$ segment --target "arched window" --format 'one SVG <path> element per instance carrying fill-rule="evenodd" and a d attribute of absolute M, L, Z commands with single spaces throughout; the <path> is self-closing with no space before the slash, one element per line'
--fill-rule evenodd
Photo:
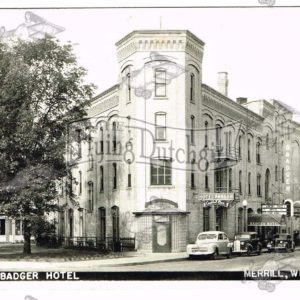
<path fill-rule="evenodd" d="M 257 142 L 256 147 L 256 161 L 258 165 L 259 163 L 260 165 L 261 161 L 260 155 L 261 157 L 260 152 L 260 142 Z"/>
<path fill-rule="evenodd" d="M 195 118 L 192 114 L 191 119 L 191 144 L 194 144 L 195 143 L 194 134 L 195 122 Z"/>
<path fill-rule="evenodd" d="M 239 159 L 243 158 L 242 157 L 242 137 L 240 134 L 238 141 L 238 151 Z"/>
<path fill-rule="evenodd" d="M 276 164 L 275 169 L 275 181 L 278 181 L 278 167 Z"/>
<path fill-rule="evenodd" d="M 239 171 L 239 193 L 242 194 L 242 171 Z"/>
<path fill-rule="evenodd" d="M 248 162 L 251 162 L 251 140 L 252 139 L 248 138 Z"/>
<path fill-rule="evenodd" d="M 79 171 L 79 193 L 81 196 L 82 192 L 82 171 Z"/>
<path fill-rule="evenodd" d="M 259 174 L 257 174 L 257 196 L 260 197 L 261 197 L 261 175 Z"/>
<path fill-rule="evenodd" d="M 191 165 L 191 187 L 192 189 L 195 188 L 195 161 L 193 158 Z"/>
<path fill-rule="evenodd" d="M 266 169 L 265 180 L 265 199 L 268 200 L 269 200 L 270 197 L 269 193 L 271 192 L 269 191 L 270 185 L 270 170 L 268 169 Z"/>
<path fill-rule="evenodd" d="M 251 174 L 249 171 L 248 176 L 248 195 L 251 195 Z"/>
<path fill-rule="evenodd" d="M 131 102 L 131 74 L 128 72 L 126 75 L 126 79 L 127 91 L 126 89 L 127 93 L 127 103 Z"/>
<path fill-rule="evenodd" d="M 100 128 L 100 153 L 103 154 L 104 152 L 104 131 L 102 125 Z"/>
<path fill-rule="evenodd" d="M 117 189 L 117 164 L 115 163 L 113 163 L 113 189 Z"/>
<path fill-rule="evenodd" d="M 191 73 L 190 78 L 190 101 L 193 102 L 194 102 L 195 98 L 194 100 L 195 96 L 194 94 L 195 92 L 194 88 L 195 86 L 195 77 L 193 73 Z"/>
<path fill-rule="evenodd" d="M 281 175 L 282 179 L 282 183 L 286 182 L 285 181 L 284 167 L 283 169 L 282 167 L 282 177 Z"/>
<path fill-rule="evenodd" d="M 113 143 L 113 153 L 116 153 L 117 147 L 117 126 L 116 122 L 114 122 L 112 123 L 112 127 Z"/>
<path fill-rule="evenodd" d="M 230 130 L 229 133 L 229 146 L 228 144 L 229 150 L 229 154 L 231 154 L 232 148 L 232 134 Z"/>
<path fill-rule="evenodd" d="M 104 190 L 104 170 L 103 166 L 100 166 L 100 192 L 103 192 Z"/>
<path fill-rule="evenodd" d="M 269 133 L 267 133 L 266 136 L 266 149 L 269 150 Z"/>
<path fill-rule="evenodd" d="M 113 240 L 114 242 L 118 240 L 119 238 L 119 207 L 115 206 L 114 205 L 111 209 L 112 219 L 112 230 Z"/>
<path fill-rule="evenodd" d="M 228 188 L 230 193 L 232 190 L 232 170 L 230 167 L 229 172 L 228 178 L 229 176 L 228 181 Z"/>
<path fill-rule="evenodd" d="M 208 123 L 209 122 L 205 121 L 205 143 L 204 147 L 207 148 L 208 146 Z"/>
<path fill-rule="evenodd" d="M 94 209 L 94 199 L 93 186 L 93 182 L 90 181 L 88 184 L 88 208 L 89 212 L 92 212 Z"/>
<path fill-rule="evenodd" d="M 100 239 L 101 241 L 105 242 L 106 234 L 106 209 L 104 207 L 100 207 L 99 210 L 99 214 L 100 230 Z"/>

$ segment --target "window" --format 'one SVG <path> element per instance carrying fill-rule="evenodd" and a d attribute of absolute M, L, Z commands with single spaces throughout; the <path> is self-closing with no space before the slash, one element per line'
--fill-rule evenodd
<path fill-rule="evenodd" d="M 113 143 L 113 153 L 116 153 L 117 147 L 117 127 L 116 122 L 114 122 L 112 123 L 112 127 Z"/>
<path fill-rule="evenodd" d="M 256 147 L 256 160 L 257 164 L 260 164 L 261 163 L 260 154 L 260 142 L 257 142 Z"/>
<path fill-rule="evenodd" d="M 114 205 L 111 209 L 112 219 L 112 227 L 113 241 L 118 241 L 119 239 L 119 207 L 115 206 Z"/>
<path fill-rule="evenodd" d="M 251 162 L 251 140 L 252 139 L 248 138 L 248 162 Z"/>
<path fill-rule="evenodd" d="M 92 212 L 94 209 L 94 202 L 93 187 L 93 182 L 89 182 L 88 185 L 88 208 L 89 212 Z"/>
<path fill-rule="evenodd" d="M 195 140 L 194 142 L 194 129 L 195 125 L 194 122 L 195 124 L 195 119 L 193 115 L 191 117 L 191 144 L 194 144 Z"/>
<path fill-rule="evenodd" d="M 281 144 L 281 154 L 285 153 L 284 152 L 284 141 L 282 141 Z"/>
<path fill-rule="evenodd" d="M 229 133 L 229 143 L 228 148 L 229 146 L 229 151 L 228 152 L 230 156 L 232 149 L 232 134 L 230 130 Z"/>
<path fill-rule="evenodd" d="M 243 158 L 242 157 L 242 136 L 239 136 L 238 145 L 238 151 L 239 159 Z"/>
<path fill-rule="evenodd" d="M 195 82 L 195 77 L 193 73 L 190 76 L 190 101 L 193 102 L 194 102 L 194 96 L 195 98 L 194 92 L 195 94 L 194 90 Z"/>
<path fill-rule="evenodd" d="M 131 169 L 130 168 L 131 160 L 129 160 L 127 161 L 128 165 L 128 176 L 127 180 L 128 178 L 127 182 L 127 186 L 130 188 L 132 186 L 131 181 Z"/>
<path fill-rule="evenodd" d="M 193 160 L 191 164 L 191 187 L 192 189 L 195 188 L 195 169 L 194 171 L 195 160 Z"/>
<path fill-rule="evenodd" d="M 208 146 L 208 123 L 206 120 L 205 125 L 205 146 L 203 147 L 207 148 Z"/>
<path fill-rule="evenodd" d="M 127 103 L 131 102 L 131 74 L 129 73 L 127 73 L 126 76 L 127 92 Z"/>
<path fill-rule="evenodd" d="M 171 185 L 172 183 L 172 175 L 171 160 L 167 159 L 152 159 L 151 162 L 151 185 Z"/>
<path fill-rule="evenodd" d="M 83 172 L 79 171 L 79 193 L 81 196 L 82 192 L 82 173 Z"/>
<path fill-rule="evenodd" d="M 166 140 L 166 114 L 164 113 L 156 113 L 155 116 L 155 136 L 156 140 Z"/>
<path fill-rule="evenodd" d="M 210 229 L 210 219 L 209 221 L 210 208 L 208 207 L 204 207 L 203 210 L 203 231 L 209 231 Z"/>
<path fill-rule="evenodd" d="M 104 170 L 103 166 L 100 166 L 100 192 L 103 192 L 104 190 Z"/>
<path fill-rule="evenodd" d="M 278 167 L 276 164 L 275 169 L 275 181 L 278 181 Z"/>
<path fill-rule="evenodd" d="M 257 196 L 260 197 L 261 197 L 261 176 L 259 173 L 257 176 Z"/>
<path fill-rule="evenodd" d="M 104 152 L 104 134 L 103 127 L 100 127 L 100 153 L 103 154 Z"/>
<path fill-rule="evenodd" d="M 205 190 L 208 191 L 209 189 L 209 180 L 207 172 L 205 175 Z"/>
<path fill-rule="evenodd" d="M 222 126 L 218 125 L 216 127 L 216 144 L 219 148 L 221 145 L 221 127 Z"/>
<path fill-rule="evenodd" d="M 248 176 L 248 195 L 251 195 L 251 174 L 249 171 Z"/>
<path fill-rule="evenodd" d="M 284 168 L 282 168 L 282 183 L 286 182 L 285 181 L 285 179 Z"/>
<path fill-rule="evenodd" d="M 269 150 L 269 135 L 267 132 L 266 137 L 266 149 Z"/>
<path fill-rule="evenodd" d="M 242 194 L 242 171 L 239 171 L 239 193 Z"/>
<path fill-rule="evenodd" d="M 269 169 L 266 170 L 265 179 L 265 199 L 268 200 L 269 200 L 270 196 L 269 198 L 270 189 L 269 191 L 270 185 L 270 173 Z"/>
<path fill-rule="evenodd" d="M 106 209 L 104 207 L 100 207 L 102 208 L 99 208 L 99 212 L 100 226 L 100 238 L 101 240 L 105 240 L 106 236 Z"/>
<path fill-rule="evenodd" d="M 155 96 L 159 97 L 163 97 L 166 96 L 166 70 L 161 69 L 157 69 L 156 71 L 155 69 Z"/>
<path fill-rule="evenodd" d="M 117 164 L 115 163 L 113 163 L 113 189 L 117 189 Z"/>
<path fill-rule="evenodd" d="M 77 148 L 78 158 L 81 158 L 82 156 L 81 140 L 81 130 L 77 130 Z"/>
<path fill-rule="evenodd" d="M 228 182 L 229 192 L 233 191 L 232 190 L 232 170 L 230 167 L 229 172 L 229 177 L 228 175 L 229 179 Z"/>

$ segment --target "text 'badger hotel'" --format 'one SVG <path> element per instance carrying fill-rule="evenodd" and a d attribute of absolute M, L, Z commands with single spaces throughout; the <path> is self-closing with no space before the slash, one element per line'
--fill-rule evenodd
<path fill-rule="evenodd" d="M 116 250 L 133 242 L 133 246 L 139 250 L 158 252 L 172 252 L 185 251 L 188 242 L 193 242 L 199 232 L 210 230 L 224 230 L 231 239 L 236 232 L 247 230 L 259 232 L 264 238 L 276 232 L 293 232 L 298 240 L 299 218 L 286 216 L 286 199 L 295 202 L 299 199 L 299 177 L 300 125 L 292 120 L 293 114 L 290 108 L 276 100 L 269 101 L 263 100 L 249 101 L 245 98 L 239 98 L 234 101 L 227 97 L 228 80 L 226 72 L 220 72 L 218 80 L 219 92 L 202 83 L 202 62 L 205 43 L 187 30 L 141 30 L 132 32 L 116 43 L 120 70 L 118 83 L 95 98 L 88 112 L 92 126 L 86 130 L 90 136 L 88 143 L 81 140 L 83 132 L 78 130 L 77 144 L 72 147 L 78 150 L 67 156 L 70 161 L 75 155 L 79 162 L 72 170 L 73 178 L 72 189 L 78 197 L 79 206 L 73 206 L 62 189 L 61 204 L 66 204 L 66 209 L 59 214 L 58 234 L 70 240 L 84 237 L 106 246 L 110 244 Z"/>

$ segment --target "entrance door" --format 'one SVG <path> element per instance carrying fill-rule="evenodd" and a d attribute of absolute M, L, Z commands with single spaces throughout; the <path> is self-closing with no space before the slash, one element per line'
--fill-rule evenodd
<path fill-rule="evenodd" d="M 0 235 L 5 235 L 5 219 L 0 219 Z"/>
<path fill-rule="evenodd" d="M 158 253 L 164 253 L 171 252 L 171 224 L 169 223 L 158 223 L 154 222 L 153 231 L 153 252 Z"/>

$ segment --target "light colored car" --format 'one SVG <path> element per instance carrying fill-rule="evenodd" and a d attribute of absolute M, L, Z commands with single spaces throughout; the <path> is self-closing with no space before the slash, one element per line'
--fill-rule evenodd
<path fill-rule="evenodd" d="M 231 255 L 231 250 L 228 246 L 229 240 L 227 236 L 224 232 L 218 231 L 208 231 L 204 232 L 198 234 L 195 244 L 191 244 L 187 245 L 187 253 L 189 258 L 204 256 L 209 256 L 215 260 L 219 255 L 225 255 L 229 259 Z"/>

